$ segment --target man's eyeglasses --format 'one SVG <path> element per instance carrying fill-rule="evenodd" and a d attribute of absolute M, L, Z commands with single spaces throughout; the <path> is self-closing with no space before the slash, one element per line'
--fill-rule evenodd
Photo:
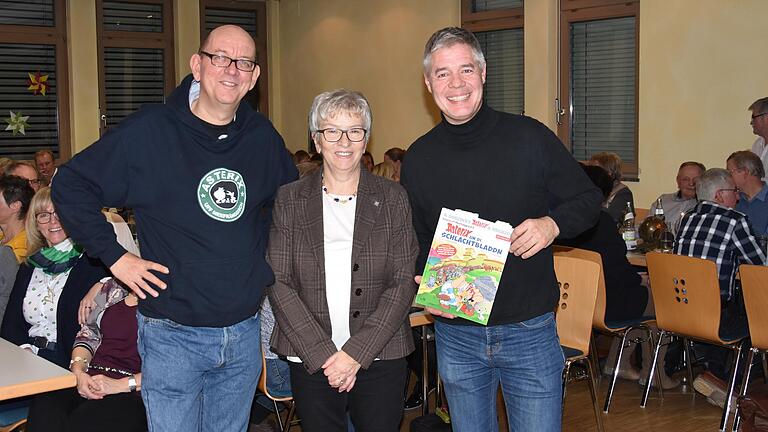
<path fill-rule="evenodd" d="M 728 191 L 732 192 L 736 194 L 738 194 L 739 190 L 738 188 L 725 188 L 723 189 L 718 189 L 718 191 Z"/>
<path fill-rule="evenodd" d="M 751 115 L 751 119 L 755 119 L 763 116 L 767 114 L 768 114 L 768 112 L 763 112 L 765 113 L 755 114 Z"/>
<path fill-rule="evenodd" d="M 60 220 L 57 213 L 55 211 L 53 212 L 44 212 L 36 213 L 35 216 L 37 223 L 41 224 L 45 224 L 50 223 L 52 217 L 54 217 L 58 220 Z"/>
<path fill-rule="evenodd" d="M 322 134 L 326 141 L 331 142 L 338 142 L 341 138 L 344 133 L 350 142 L 358 142 L 362 141 L 365 137 L 367 132 L 366 129 L 360 128 L 353 128 L 348 130 L 344 130 L 332 128 L 325 129 L 316 131 Z"/>
<path fill-rule="evenodd" d="M 212 54 L 204 51 L 200 51 L 200 53 L 210 58 L 212 65 L 223 68 L 228 68 L 234 62 L 236 68 L 241 71 L 250 72 L 254 71 L 257 64 L 256 62 L 251 60 L 245 59 L 233 59 L 229 57 L 223 55 L 217 54 Z"/>
<path fill-rule="evenodd" d="M 37 185 L 42 185 L 44 182 L 42 180 L 38 179 L 28 179 L 28 183 L 33 187 Z"/>

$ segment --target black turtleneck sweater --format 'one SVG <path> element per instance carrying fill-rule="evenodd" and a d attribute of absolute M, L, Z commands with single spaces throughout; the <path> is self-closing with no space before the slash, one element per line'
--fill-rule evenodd
<path fill-rule="evenodd" d="M 573 237 L 595 224 L 601 208 L 602 196 L 560 141 L 547 127 L 532 118 L 498 112 L 483 104 L 479 112 L 465 124 L 453 125 L 443 120 L 434 128 L 411 145 L 403 162 L 400 181 L 408 192 L 413 210 L 413 219 L 420 246 L 417 274 L 423 270 L 442 207 L 470 211 L 487 220 L 503 220 L 515 226 L 527 219 L 550 216 L 559 227 L 561 238 Z M 495 325 L 521 322 L 554 310 L 559 296 L 553 265 L 552 248 L 546 248 L 527 260 L 512 255 L 508 256 L 488 325 Z M 457 319 L 442 322 L 460 325 L 474 325 L 472 321 Z M 560 204 L 549 210 L 553 195 Z"/>

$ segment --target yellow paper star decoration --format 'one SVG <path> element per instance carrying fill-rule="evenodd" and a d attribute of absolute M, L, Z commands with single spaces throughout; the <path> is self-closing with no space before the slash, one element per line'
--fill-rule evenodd
<path fill-rule="evenodd" d="M 41 75 L 40 71 L 38 71 L 34 74 L 28 72 L 29 80 L 28 85 L 28 90 L 32 90 L 34 95 L 40 94 L 44 96 L 46 95 L 46 91 L 48 87 L 47 82 L 49 74 Z"/>
<path fill-rule="evenodd" d="M 30 116 L 23 116 L 21 112 L 15 113 L 13 111 L 9 111 L 10 117 L 3 120 L 9 125 L 5 129 L 5 131 L 12 131 L 13 135 L 20 133 L 25 136 L 25 128 L 29 128 L 29 124 L 27 122 Z"/>

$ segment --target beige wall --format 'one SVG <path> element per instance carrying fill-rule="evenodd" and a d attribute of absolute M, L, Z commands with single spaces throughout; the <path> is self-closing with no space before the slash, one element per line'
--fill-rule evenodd
<path fill-rule="evenodd" d="M 761 0 L 700 0 L 692 8 L 692 1 L 642 0 L 640 11 L 640 78 L 639 101 L 640 181 L 630 183 L 638 206 L 645 207 L 660 193 L 674 190 L 675 169 L 683 160 L 696 159 L 710 166 L 724 166 L 724 159 L 730 152 L 749 147 L 754 138 L 749 127 L 746 106 L 759 97 L 768 95 L 768 82 L 763 71 L 768 69 L 768 59 L 756 46 L 762 35 L 760 17 L 768 16 L 768 2 Z M 360 90 L 370 99 L 374 113 L 374 131 L 370 149 L 379 162 L 385 149 L 395 146 L 405 147 L 435 124 L 438 117 L 429 94 L 424 90 L 420 62 L 424 42 L 435 29 L 460 23 L 460 0 L 268 0 L 271 117 L 292 151 L 306 147 L 306 114 L 314 95 L 340 86 Z M 98 104 L 95 16 L 94 0 L 72 0 L 68 1 L 71 109 L 73 153 L 81 150 L 98 138 Z M 525 44 L 526 113 L 554 128 L 554 100 L 556 88 L 556 31 L 557 13 L 555 0 L 534 0 L 527 2 Z M 175 0 L 176 70 L 178 80 L 189 72 L 188 59 L 199 43 L 199 10 L 197 0 Z"/>
<path fill-rule="evenodd" d="M 640 95 L 639 100 L 640 182 L 628 184 L 634 192 L 636 206 L 646 207 L 662 192 L 675 190 L 674 177 L 680 162 L 692 159 L 700 161 L 708 167 L 724 167 L 726 157 L 733 151 L 749 148 L 754 140 L 749 123 L 749 113 L 746 109 L 755 99 L 768 95 L 768 80 L 765 72 L 768 68 L 768 58 L 758 46 L 765 34 L 763 17 L 768 16 L 768 2 L 761 0 L 709 0 L 695 1 L 642 0 L 640 4 Z"/>
<path fill-rule="evenodd" d="M 279 5 L 279 57 L 280 79 L 279 100 L 271 99 L 278 113 L 276 124 L 291 151 L 307 147 L 307 114 L 313 98 L 321 92 L 341 87 L 358 90 L 364 93 L 371 103 L 374 119 L 373 134 L 369 147 L 377 163 L 382 160 L 383 152 L 392 147 L 406 147 L 435 124 L 438 115 L 430 98 L 425 91 L 420 63 L 424 44 L 431 33 L 439 28 L 460 23 L 459 0 L 389 0 L 385 1 L 313 0 L 283 0 L 271 6 Z"/>

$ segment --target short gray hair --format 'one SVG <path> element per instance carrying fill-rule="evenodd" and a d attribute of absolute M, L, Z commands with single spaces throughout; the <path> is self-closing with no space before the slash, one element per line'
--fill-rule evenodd
<path fill-rule="evenodd" d="M 334 90 L 322 93 L 315 97 L 309 113 L 309 125 L 310 131 L 313 136 L 320 128 L 320 123 L 343 113 L 360 116 L 363 121 L 363 127 L 366 131 L 365 142 L 367 143 L 371 134 L 372 122 L 372 115 L 370 105 L 368 101 L 361 92 L 343 89 Z"/>
<path fill-rule="evenodd" d="M 467 30 L 459 27 L 446 27 L 434 33 L 430 38 L 425 46 L 423 60 L 424 73 L 427 74 L 431 66 L 431 62 L 432 54 L 439 49 L 449 47 L 459 43 L 467 45 L 472 50 L 474 59 L 482 70 L 486 63 L 480 44 L 474 34 Z"/>
<path fill-rule="evenodd" d="M 764 97 L 757 100 L 751 104 L 747 109 L 754 114 L 759 114 L 768 113 L 768 97 Z"/>
<path fill-rule="evenodd" d="M 733 161 L 737 168 L 741 170 L 745 170 L 752 176 L 762 179 L 765 175 L 765 170 L 762 161 L 754 152 L 744 150 L 746 151 L 738 151 L 731 154 L 727 159 L 727 161 Z"/>
<path fill-rule="evenodd" d="M 698 199 L 700 200 L 715 201 L 715 196 L 720 189 L 726 189 L 731 187 L 732 179 L 730 172 L 722 168 L 711 168 L 703 173 L 699 178 L 696 184 L 696 191 Z"/>

